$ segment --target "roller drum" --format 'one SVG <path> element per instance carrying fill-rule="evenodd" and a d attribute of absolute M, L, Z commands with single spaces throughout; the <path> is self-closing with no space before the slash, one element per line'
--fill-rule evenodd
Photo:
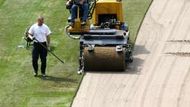
<path fill-rule="evenodd" d="M 89 53 L 88 48 L 87 46 L 85 49 L 84 47 L 84 70 L 87 71 L 121 71 L 125 70 L 125 53 L 124 49 L 123 52 L 116 52 L 116 48 L 114 47 L 95 47 L 94 51 Z"/>

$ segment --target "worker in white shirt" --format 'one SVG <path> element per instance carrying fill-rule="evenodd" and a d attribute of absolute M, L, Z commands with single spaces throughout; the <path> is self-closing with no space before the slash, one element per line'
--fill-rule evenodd
<path fill-rule="evenodd" d="M 29 36 L 33 36 L 31 37 L 35 38 L 34 41 L 32 55 L 32 63 L 34 70 L 34 76 L 36 77 L 38 74 L 38 60 L 40 56 L 41 62 L 41 73 L 44 78 L 46 76 L 46 72 L 47 52 L 48 52 L 47 49 L 49 49 L 50 40 L 50 36 L 51 32 L 49 28 L 45 23 L 44 25 L 44 18 L 41 16 L 37 18 L 37 23 L 33 24 L 30 28 L 28 32 Z"/>

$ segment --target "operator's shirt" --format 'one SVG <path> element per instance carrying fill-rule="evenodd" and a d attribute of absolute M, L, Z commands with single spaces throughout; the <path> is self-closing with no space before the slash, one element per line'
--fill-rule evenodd
<path fill-rule="evenodd" d="M 45 24 L 44 24 L 40 26 L 36 23 L 37 24 L 33 24 L 30 28 L 28 32 L 28 33 L 32 34 L 35 38 L 36 39 L 40 42 L 47 42 L 47 36 L 48 36 L 52 33 L 48 26 Z M 37 42 L 36 40 L 35 42 Z"/>

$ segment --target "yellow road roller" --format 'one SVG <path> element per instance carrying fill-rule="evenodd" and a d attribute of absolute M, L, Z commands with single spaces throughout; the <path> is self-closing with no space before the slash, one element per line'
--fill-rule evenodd
<path fill-rule="evenodd" d="M 80 7 L 78 7 L 77 18 L 76 17 L 75 22 L 72 26 L 68 24 L 65 28 L 65 32 L 70 38 L 74 39 L 78 39 L 80 43 L 79 67 L 79 69 L 78 73 L 81 73 L 85 71 L 124 71 L 126 66 L 126 64 L 130 63 L 133 61 L 132 54 L 132 48 L 130 43 L 128 43 L 129 39 L 129 34 L 128 27 L 124 19 L 123 4 L 121 0 L 89 0 L 88 3 L 89 7 L 88 14 L 88 19 L 85 25 L 81 25 L 81 18 Z M 68 18 L 68 22 L 70 22 L 70 18 Z"/>

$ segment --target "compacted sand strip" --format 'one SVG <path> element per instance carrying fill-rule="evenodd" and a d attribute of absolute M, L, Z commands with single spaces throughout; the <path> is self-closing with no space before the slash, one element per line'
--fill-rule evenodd
<path fill-rule="evenodd" d="M 134 51 L 134 61 L 128 68 L 125 72 L 90 72 L 86 74 L 72 106 L 75 107 L 190 107 L 190 41 L 190 20 L 190 4 L 189 0 L 154 0 L 149 10 L 140 30 L 136 43 Z"/>

